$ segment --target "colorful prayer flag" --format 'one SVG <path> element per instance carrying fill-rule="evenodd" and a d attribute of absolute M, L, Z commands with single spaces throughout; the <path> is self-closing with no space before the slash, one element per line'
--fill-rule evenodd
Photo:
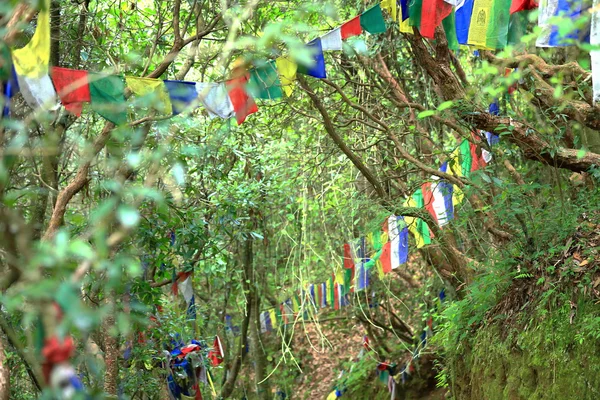
<path fill-rule="evenodd" d="M 221 343 L 220 339 L 217 335 L 215 337 L 212 350 L 209 351 L 208 357 L 211 361 L 212 366 L 216 367 L 222 363 L 224 359 L 224 350 Z"/>
<path fill-rule="evenodd" d="M 89 73 L 89 85 L 91 101 L 91 108 L 102 117 L 118 126 L 127 122 L 126 107 L 124 94 L 125 84 L 123 77 L 114 75 L 104 75 Z"/>
<path fill-rule="evenodd" d="M 198 95 L 195 82 L 190 82 L 170 80 L 163 80 L 169 96 L 173 115 L 177 115 L 192 107 L 198 99 Z"/>
<path fill-rule="evenodd" d="M 455 16 L 456 34 L 457 38 L 459 44 L 465 45 L 468 43 L 469 31 L 472 15 L 474 3 L 475 0 L 465 0 L 460 7 L 458 6 L 456 7 Z"/>
<path fill-rule="evenodd" d="M 250 79 L 247 88 L 248 92 L 255 98 L 271 100 L 280 98 L 283 96 L 282 92 L 281 83 L 277 71 L 275 61 L 268 61 L 265 65 L 254 68 L 250 72 Z"/>
<path fill-rule="evenodd" d="M 236 73 L 234 77 L 226 82 L 228 93 L 235 112 L 236 118 L 238 125 L 241 125 L 249 115 L 258 111 L 257 105 L 252 97 L 247 92 L 245 88 L 249 78 L 248 73 Z"/>
<path fill-rule="evenodd" d="M 446 170 L 446 173 L 459 177 L 463 176 L 462 173 L 462 167 L 460 161 L 460 156 L 461 148 L 457 147 L 450 155 Z M 464 198 L 464 194 L 462 190 L 457 186 L 453 184 L 453 190 L 452 199 L 453 205 L 461 204 Z"/>
<path fill-rule="evenodd" d="M 273 308 L 269 310 L 269 321 L 270 319 L 271 326 L 273 329 L 277 329 L 277 316 L 274 308 Z"/>
<path fill-rule="evenodd" d="M 380 258 L 382 269 L 382 274 L 386 274 L 392 271 L 391 254 L 391 249 L 392 243 L 388 241 L 383 245 L 382 249 L 382 253 Z"/>
<path fill-rule="evenodd" d="M 529 11 L 522 11 L 510 15 L 509 24 L 508 30 L 507 39 L 508 44 L 512 46 L 520 45 L 522 37 L 526 34 L 527 28 L 529 21 L 528 15 Z"/>
<path fill-rule="evenodd" d="M 4 99 L 4 104 L 3 108 L 2 117 L 8 117 L 10 113 L 10 106 L 11 100 L 14 95 L 19 92 L 18 80 L 14 68 L 11 64 L 10 70 L 11 68 L 11 76 L 4 82 L 2 82 L 4 87 L 4 93 L 3 91 Z"/>
<path fill-rule="evenodd" d="M 366 31 L 372 34 L 384 33 L 386 30 L 386 26 L 384 18 L 382 13 L 380 4 L 378 3 L 369 9 L 363 12 L 360 16 L 360 26 Z"/>
<path fill-rule="evenodd" d="M 362 29 L 361 25 L 360 16 L 354 18 L 341 25 L 340 29 L 341 31 L 341 36 L 343 40 L 355 36 L 362 34 Z"/>
<path fill-rule="evenodd" d="M 298 65 L 297 72 L 303 74 L 311 76 L 322 79 L 326 77 L 326 73 L 324 57 L 321 42 L 319 38 L 313 40 L 306 45 L 308 49 L 312 54 L 312 61 L 311 65 Z"/>
<path fill-rule="evenodd" d="M 420 31 L 421 35 L 426 38 L 433 39 L 434 37 L 435 30 L 442 22 L 442 20 L 449 16 L 452 11 L 452 6 L 443 0 L 422 0 Z"/>
<path fill-rule="evenodd" d="M 399 2 L 401 10 L 401 21 L 403 22 L 409 19 L 409 1 L 407 0 L 399 0 Z"/>
<path fill-rule="evenodd" d="M 296 63 L 290 59 L 286 57 L 280 57 L 275 60 L 280 80 L 282 87 L 282 89 L 288 97 L 292 94 L 293 90 L 294 81 L 296 80 L 297 67 L 298 67 Z"/>
<path fill-rule="evenodd" d="M 474 0 L 473 9 L 470 24 L 468 39 L 468 44 L 480 47 L 481 48 L 486 48 L 486 36 L 491 17 L 491 13 L 494 0 Z"/>
<path fill-rule="evenodd" d="M 210 83 L 198 82 L 196 85 L 196 91 L 200 100 L 206 109 L 211 118 L 219 117 L 223 119 L 227 119 L 233 117 L 235 113 L 233 105 L 227 92 L 227 86 L 223 83 Z"/>
<path fill-rule="evenodd" d="M 415 27 L 420 30 L 422 10 L 422 0 L 411 0 L 409 4 L 409 22 L 410 26 Z"/>
<path fill-rule="evenodd" d="M 471 173 L 472 161 L 472 157 L 470 147 L 470 142 L 466 139 L 460 144 L 461 164 L 461 170 L 462 174 L 466 179 L 470 178 Z"/>
<path fill-rule="evenodd" d="M 397 21 L 397 0 L 382 0 L 381 3 L 381 7 L 382 9 L 387 11 L 393 21 Z"/>
<path fill-rule="evenodd" d="M 538 2 L 535 0 L 512 0 L 511 3 L 510 9 L 509 11 L 511 15 L 513 14 L 521 11 L 534 9 L 538 7 Z"/>
<path fill-rule="evenodd" d="M 434 181 L 431 185 L 433 196 L 433 209 L 435 213 L 437 222 L 440 227 L 447 225 L 453 218 L 453 204 L 452 200 L 453 194 L 453 187 L 450 183 L 435 176 L 431 176 Z M 447 170 L 447 163 L 443 163 L 439 171 L 446 172 Z"/>
<path fill-rule="evenodd" d="M 160 113 L 164 115 L 171 115 L 173 110 L 169 96 L 164 81 L 156 79 L 139 77 L 130 77 L 126 76 L 125 79 L 127 86 L 138 99 L 142 107 L 151 107 L 155 109 Z"/>
<path fill-rule="evenodd" d="M 387 219 L 390 250 L 390 269 L 396 269 L 402 264 L 406 263 L 408 254 L 408 230 L 403 217 L 399 217 L 392 215 Z"/>
<path fill-rule="evenodd" d="M 509 9 L 511 0 L 494 0 L 492 5 L 489 24 L 486 34 L 486 47 L 492 49 L 502 49 L 507 45 L 509 21 L 510 17 Z"/>
<path fill-rule="evenodd" d="M 457 39 L 456 32 L 455 11 L 453 10 L 448 16 L 443 19 L 442 23 L 448 44 L 448 48 L 451 50 L 458 50 L 459 46 L 458 40 Z"/>
<path fill-rule="evenodd" d="M 334 310 L 339 310 L 340 306 L 339 297 L 339 284 L 336 282 L 334 282 L 334 291 L 333 295 L 334 299 Z"/>
<path fill-rule="evenodd" d="M 327 296 L 327 285 L 324 281 L 320 286 L 321 307 L 322 308 L 328 307 Z"/>
<path fill-rule="evenodd" d="M 343 46 L 342 43 L 341 26 L 335 29 L 320 37 L 323 52 L 324 51 L 331 51 L 342 50 Z"/>
<path fill-rule="evenodd" d="M 90 91 L 88 81 L 88 71 L 76 70 L 58 67 L 53 67 L 51 77 L 60 99 L 65 109 L 76 116 L 80 116 L 82 111 L 83 103 L 91 101 Z"/>

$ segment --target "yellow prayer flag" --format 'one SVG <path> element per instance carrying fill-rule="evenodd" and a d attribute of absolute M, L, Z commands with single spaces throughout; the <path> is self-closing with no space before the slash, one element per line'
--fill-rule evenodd
<path fill-rule="evenodd" d="M 166 114 L 172 114 L 172 107 L 169 95 L 166 87 L 164 81 L 156 79 L 135 77 L 126 77 L 125 78 L 127 86 L 136 96 L 141 97 L 153 95 L 156 96 L 153 105 L 160 112 Z"/>
<path fill-rule="evenodd" d="M 291 96 L 292 92 L 293 92 L 294 82 L 296 79 L 297 65 L 294 61 L 289 58 L 285 57 L 280 57 L 276 59 L 276 64 L 280 80 L 282 86 L 282 90 L 286 93 L 287 96 Z"/>
<path fill-rule="evenodd" d="M 299 311 L 300 307 L 300 305 L 298 299 L 296 295 L 292 296 L 292 309 L 294 313 L 297 313 Z"/>
<path fill-rule="evenodd" d="M 411 19 L 407 18 L 403 22 L 401 17 L 399 22 L 400 32 L 410 34 L 414 34 L 413 28 L 409 25 L 409 20 Z"/>
<path fill-rule="evenodd" d="M 274 308 L 273 308 L 268 311 L 269 313 L 270 318 L 271 322 L 271 326 L 275 329 L 278 327 L 276 313 Z"/>
<path fill-rule="evenodd" d="M 406 223 L 409 231 L 415 238 L 417 248 L 422 248 L 425 244 L 423 237 L 417 228 L 417 218 L 412 217 L 408 216 L 404 216 L 405 223 Z M 415 201 L 411 196 L 406 199 L 404 206 L 407 207 L 411 207 L 416 208 L 417 206 Z"/>
<path fill-rule="evenodd" d="M 337 396 L 336 391 L 332 391 L 334 392 L 331 392 L 328 396 L 326 400 L 336 400 L 337 398 Z"/>
<path fill-rule="evenodd" d="M 386 10 L 389 14 L 393 21 L 397 21 L 397 4 L 396 0 L 382 0 L 380 5 L 382 9 Z"/>
<path fill-rule="evenodd" d="M 460 147 L 457 147 L 450 155 L 448 162 L 447 174 L 462 177 L 462 170 L 460 162 Z M 464 198 L 464 194 L 461 189 L 457 186 L 453 184 L 453 194 L 452 198 L 453 202 L 453 205 L 457 205 L 461 203 Z"/>
<path fill-rule="evenodd" d="M 471 17 L 468 38 L 468 44 L 482 48 L 486 48 L 486 35 L 491 17 L 491 11 L 494 0 L 474 0 L 473 9 Z"/>
<path fill-rule="evenodd" d="M 44 9 L 38 13 L 37 26 L 35 32 L 28 44 L 22 48 L 12 51 L 12 57 L 15 70 L 18 75 L 30 78 L 39 78 L 48 74 L 48 69 L 50 54 L 50 19 L 49 14 L 50 4 L 50 0 L 44 0 Z"/>
<path fill-rule="evenodd" d="M 342 268 L 338 267 L 335 274 L 335 283 L 337 283 L 343 285 L 344 283 L 344 272 Z"/>

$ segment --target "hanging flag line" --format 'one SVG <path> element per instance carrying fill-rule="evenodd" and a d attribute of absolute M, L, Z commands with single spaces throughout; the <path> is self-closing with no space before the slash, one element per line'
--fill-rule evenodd
<path fill-rule="evenodd" d="M 400 32 L 412 34 L 416 28 L 423 37 L 433 39 L 436 26 L 443 25 L 450 49 L 458 49 L 459 44 L 482 49 L 499 49 L 519 43 L 527 28 L 527 12 L 538 7 L 536 0 L 418 0 L 409 3 L 405 0 L 384 0 L 354 18 L 308 43 L 307 47 L 313 54 L 311 66 L 299 65 L 289 56 L 282 56 L 274 60 L 260 62 L 248 71 L 244 66 L 234 67 L 231 78 L 224 82 L 193 82 L 107 75 L 59 67 L 49 68 L 50 38 L 50 25 L 48 8 L 40 11 L 36 31 L 30 42 L 23 48 L 12 51 L 14 74 L 4 85 L 5 106 L 2 115 L 8 115 L 10 99 L 19 90 L 33 109 L 43 107 L 53 109 L 57 107 L 57 94 L 66 110 L 77 116 L 81 115 L 83 103 L 91 103 L 91 108 L 107 120 L 119 125 L 127 123 L 125 88 L 129 88 L 138 99 L 140 105 L 151 106 L 164 115 L 175 115 L 203 104 L 211 118 L 218 117 L 226 119 L 235 116 L 238 124 L 244 123 L 247 116 L 258 111 L 254 98 L 273 100 L 292 93 L 297 72 L 322 79 L 327 77 L 323 52 L 342 50 L 344 40 L 364 33 L 377 34 L 386 32 L 387 28 L 382 11 L 382 7 L 392 20 L 399 22 Z M 583 37 L 580 29 L 565 33 L 556 26 L 556 17 L 567 17 L 571 20 L 578 18 L 585 9 L 582 0 L 567 2 L 556 0 L 545 0 L 540 6 L 538 25 L 543 29 L 535 44 L 539 47 L 555 47 L 575 44 L 579 39 L 596 45 L 600 44 L 600 27 L 598 12 L 593 12 L 590 35 Z M 594 100 L 600 99 L 600 50 L 593 50 L 591 54 Z"/>

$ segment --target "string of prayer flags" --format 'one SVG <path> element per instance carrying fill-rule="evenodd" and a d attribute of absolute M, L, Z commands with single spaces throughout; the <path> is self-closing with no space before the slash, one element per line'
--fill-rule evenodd
<path fill-rule="evenodd" d="M 323 36 L 320 37 L 323 52 L 324 51 L 333 51 L 342 50 L 343 46 L 341 30 L 341 27 L 339 27 L 333 30 L 332 30 Z"/>
<path fill-rule="evenodd" d="M 171 80 L 163 80 L 167 90 L 172 108 L 172 114 L 177 115 L 189 109 L 194 105 L 195 105 L 198 99 L 198 94 L 195 82 L 190 82 Z"/>
<path fill-rule="evenodd" d="M 324 58 L 322 46 L 320 38 L 316 38 L 310 42 L 306 45 L 308 49 L 312 55 L 312 63 L 309 65 L 298 65 L 297 72 L 302 74 L 311 76 L 317 78 L 322 79 L 326 78 L 326 71 Z"/>
<path fill-rule="evenodd" d="M 280 79 L 276 68 L 275 61 L 268 61 L 265 65 L 259 66 L 251 70 L 247 90 L 254 98 L 272 100 L 280 98 L 283 96 Z"/>
<path fill-rule="evenodd" d="M 67 111 L 79 117 L 81 115 L 84 102 L 90 102 L 91 98 L 88 80 L 88 72 L 81 70 L 75 70 L 67 68 L 56 67 L 52 67 L 51 76 L 54 86 L 63 105 Z"/>
<path fill-rule="evenodd" d="M 362 33 L 362 29 L 361 25 L 360 16 L 358 16 L 343 24 L 340 28 L 341 36 L 343 40 L 347 39 L 351 37 L 360 35 Z"/>
<path fill-rule="evenodd" d="M 232 118 L 235 114 L 235 110 L 227 92 L 227 88 L 225 83 L 210 83 L 198 82 L 196 85 L 196 91 L 199 98 L 211 118 L 219 117 L 225 119 Z"/>
<path fill-rule="evenodd" d="M 297 65 L 294 61 L 289 58 L 285 57 L 280 57 L 275 60 L 281 84 L 282 90 L 286 93 L 287 97 L 292 95 L 294 82 L 296 79 Z"/>
<path fill-rule="evenodd" d="M 161 115 L 168 115 L 172 114 L 172 107 L 169 96 L 164 81 L 156 79 L 126 76 L 125 79 L 127 87 L 129 88 L 136 97 L 141 107 L 147 107 L 156 109 Z"/>
<path fill-rule="evenodd" d="M 466 45 L 468 42 L 469 32 L 470 26 L 474 3 L 475 0 L 466 0 L 459 6 L 457 5 L 455 13 L 456 36 L 459 44 Z"/>
<path fill-rule="evenodd" d="M 57 105 L 56 93 L 49 76 L 50 42 L 50 0 L 44 0 L 43 5 L 38 15 L 36 29 L 30 41 L 23 48 L 12 50 L 12 60 L 16 75 L 19 89 L 25 100 L 32 108 L 39 108 L 54 109 Z"/>
<path fill-rule="evenodd" d="M 421 11 L 420 31 L 421 35 L 426 38 L 433 39 L 434 37 L 435 30 L 442 22 L 442 21 L 452 13 L 452 6 L 443 0 L 422 0 Z"/>
<path fill-rule="evenodd" d="M 404 216 L 409 230 L 413 235 L 415 237 L 417 248 L 420 248 L 431 243 L 431 239 L 433 235 L 425 222 L 419 218 L 408 217 Z M 414 195 L 406 199 L 405 206 L 410 207 L 424 208 L 425 205 L 421 188 L 420 188 L 412 194 Z"/>
<path fill-rule="evenodd" d="M 360 26 L 367 32 L 371 34 L 376 34 L 385 32 L 387 28 L 383 16 L 380 4 L 378 3 L 369 9 L 363 12 L 360 16 Z"/>
<path fill-rule="evenodd" d="M 89 86 L 91 102 L 91 108 L 102 117 L 118 126 L 126 123 L 127 121 L 125 98 L 124 94 L 125 88 L 125 82 L 122 76 L 118 75 L 104 75 L 89 73 Z"/>

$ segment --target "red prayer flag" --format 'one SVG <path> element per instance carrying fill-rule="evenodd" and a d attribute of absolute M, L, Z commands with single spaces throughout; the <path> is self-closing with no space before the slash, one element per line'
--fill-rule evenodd
<path fill-rule="evenodd" d="M 362 28 L 360 24 L 360 16 L 358 16 L 345 23 L 341 27 L 341 35 L 342 39 L 346 39 L 350 37 L 360 35 L 362 32 Z"/>
<path fill-rule="evenodd" d="M 470 151 L 472 159 L 471 168 L 471 172 L 477 171 L 477 170 L 482 168 L 485 167 L 486 163 L 478 152 L 477 147 L 474 143 L 471 142 L 469 143 L 470 147 Z"/>
<path fill-rule="evenodd" d="M 431 188 L 431 184 L 432 183 L 428 182 L 422 185 L 422 191 L 424 203 L 424 205 L 426 209 L 432 216 L 437 225 L 437 222 L 438 224 L 437 217 L 435 211 L 433 207 L 433 194 Z"/>
<path fill-rule="evenodd" d="M 344 268 L 346 269 L 350 269 L 354 268 L 354 262 L 352 257 L 350 245 L 346 242 L 344 245 Z"/>
<path fill-rule="evenodd" d="M 238 125 L 241 125 L 245 120 L 247 116 L 258 111 L 257 105 L 252 97 L 246 92 L 246 85 L 249 79 L 249 74 L 247 73 L 233 78 L 226 82 L 228 93 L 235 112 Z"/>
<path fill-rule="evenodd" d="M 422 3 L 421 24 L 419 30 L 422 36 L 426 38 L 433 39 L 434 37 L 435 29 L 441 24 L 443 19 L 452 13 L 452 5 L 442 0 L 423 0 Z"/>
<path fill-rule="evenodd" d="M 516 12 L 538 8 L 538 2 L 534 0 L 512 0 L 511 6 L 510 9 L 510 14 L 516 13 Z"/>
<path fill-rule="evenodd" d="M 221 364 L 223 362 L 223 358 L 224 354 L 222 346 L 220 340 L 218 336 L 215 336 L 215 338 L 213 344 L 213 349 L 209 351 L 208 358 L 211 359 L 211 362 L 213 366 L 217 366 Z"/>
<path fill-rule="evenodd" d="M 382 252 L 380 258 L 382 265 L 383 272 L 386 274 L 392 271 L 391 262 L 391 243 L 389 240 L 388 242 L 384 244 L 382 248 Z"/>
<path fill-rule="evenodd" d="M 52 79 L 53 83 L 62 103 L 67 111 L 77 116 L 81 116 L 83 102 L 91 102 L 88 77 L 88 71 L 76 70 L 59 67 L 52 67 Z"/>

